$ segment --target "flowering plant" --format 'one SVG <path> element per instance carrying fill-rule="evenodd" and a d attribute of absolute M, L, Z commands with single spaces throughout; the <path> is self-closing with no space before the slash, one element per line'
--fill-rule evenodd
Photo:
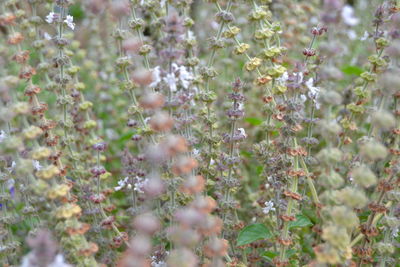
<path fill-rule="evenodd" d="M 400 5 L 398 1 L 292 0 L 162 0 L 5 0 L 0 3 L 0 132 L 0 261 L 3 266 L 59 267 L 76 266 L 160 267 L 233 266 L 399 266 L 400 190 L 399 104 L 400 94 Z"/>

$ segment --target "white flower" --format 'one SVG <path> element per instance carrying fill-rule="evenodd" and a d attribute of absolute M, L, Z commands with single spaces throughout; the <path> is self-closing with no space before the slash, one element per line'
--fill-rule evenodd
<path fill-rule="evenodd" d="M 194 157 L 198 157 L 200 154 L 200 150 L 196 149 L 193 149 L 193 153 L 192 151 Z"/>
<path fill-rule="evenodd" d="M 37 267 L 40 265 L 37 265 L 37 256 L 31 252 L 23 258 L 22 263 L 20 267 Z M 71 267 L 73 266 L 65 262 L 63 255 L 59 254 L 54 258 L 53 262 L 45 266 L 50 267 Z"/>
<path fill-rule="evenodd" d="M 362 41 L 364 41 L 368 39 L 369 35 L 369 34 L 366 30 L 363 35 L 360 39 Z"/>
<path fill-rule="evenodd" d="M 163 79 L 165 83 L 167 83 L 170 88 L 171 91 L 173 92 L 177 91 L 176 78 L 174 73 L 168 73 Z"/>
<path fill-rule="evenodd" d="M 67 15 L 65 20 L 64 21 L 70 29 L 74 30 L 75 27 L 75 23 L 73 23 L 73 16 Z"/>
<path fill-rule="evenodd" d="M 314 86 L 314 82 L 313 78 L 310 78 L 306 83 L 306 85 L 309 90 L 309 96 L 310 98 L 314 98 L 318 96 L 320 90 L 319 88 Z"/>
<path fill-rule="evenodd" d="M 157 258 L 154 256 L 152 256 L 151 259 L 152 259 L 151 266 L 154 267 L 167 267 L 167 266 L 166 262 L 162 261 L 157 261 Z"/>
<path fill-rule="evenodd" d="M 189 86 L 191 81 L 193 80 L 193 75 L 189 72 L 186 70 L 185 66 L 180 66 L 179 69 L 179 80 L 181 81 L 182 85 L 185 89 L 188 89 Z"/>
<path fill-rule="evenodd" d="M 56 14 L 54 12 L 50 12 L 46 17 L 46 22 L 50 24 L 53 23 L 56 17 Z"/>
<path fill-rule="evenodd" d="M 317 99 L 319 95 L 320 90 L 319 88 L 314 86 L 314 82 L 313 78 L 310 78 L 306 83 L 307 88 L 309 89 L 308 96 L 315 104 L 317 109 L 321 108 L 320 107 L 320 105 Z"/>
<path fill-rule="evenodd" d="M 244 110 L 244 104 L 242 103 L 238 103 L 238 105 L 237 110 L 242 111 Z"/>
<path fill-rule="evenodd" d="M 39 161 L 36 160 L 35 159 L 32 163 L 35 170 L 38 171 L 42 169 L 43 168 Z"/>
<path fill-rule="evenodd" d="M 12 163 L 10 167 L 8 168 L 5 169 L 10 173 L 15 169 L 16 163 L 15 161 L 12 161 Z"/>
<path fill-rule="evenodd" d="M 358 24 L 359 23 L 359 19 L 354 16 L 354 8 L 349 5 L 345 5 L 342 10 L 341 15 L 344 22 L 346 24 L 349 26 L 354 26 Z"/>
<path fill-rule="evenodd" d="M 114 191 L 118 191 L 125 187 L 128 183 L 129 177 L 125 177 L 124 179 L 118 181 L 118 186 L 113 188 L 116 190 Z"/>
<path fill-rule="evenodd" d="M 397 227 L 393 229 L 392 232 L 392 236 L 396 238 L 398 237 L 399 231 L 399 227 Z"/>
<path fill-rule="evenodd" d="M 114 140 L 118 139 L 118 135 L 114 129 L 107 129 L 106 128 L 105 133 L 108 139 L 113 140 Z"/>
<path fill-rule="evenodd" d="M 160 0 L 160 6 L 163 8 L 165 5 L 167 0 Z"/>
<path fill-rule="evenodd" d="M 7 133 L 6 135 L 5 131 L 1 130 L 0 133 L 0 143 L 2 143 L 7 137 Z"/>
<path fill-rule="evenodd" d="M 346 32 L 348 33 L 347 34 L 350 40 L 355 40 L 357 37 L 357 35 L 355 31 L 354 30 L 350 30 Z"/>
<path fill-rule="evenodd" d="M 215 30 L 217 30 L 219 26 L 219 25 L 216 21 L 212 21 L 211 23 L 211 27 Z"/>
<path fill-rule="evenodd" d="M 146 124 L 150 121 L 151 117 L 146 117 L 144 120 L 145 125 Z"/>
<path fill-rule="evenodd" d="M 300 83 L 299 84 L 303 82 L 303 77 L 304 77 L 302 72 L 297 72 L 299 73 L 293 73 L 293 74 L 296 78 L 296 83 Z"/>
<path fill-rule="evenodd" d="M 151 84 L 150 83 L 149 87 L 154 87 L 158 85 L 161 81 L 161 71 L 160 66 L 158 66 L 154 68 L 152 72 L 152 80 L 153 80 Z"/>
<path fill-rule="evenodd" d="M 152 260 L 151 265 L 153 267 L 167 267 L 167 266 L 166 262 L 157 259 L 157 256 L 151 256 L 151 262 Z M 169 252 L 167 251 L 164 252 L 166 253 L 164 254 L 169 255 Z"/>
<path fill-rule="evenodd" d="M 64 259 L 63 255 L 59 254 L 57 254 L 53 262 L 49 265 L 47 266 L 50 267 L 71 267 L 71 265 L 65 262 Z"/>
<path fill-rule="evenodd" d="M 139 193 L 144 193 L 143 188 L 144 190 L 144 188 L 148 182 L 149 181 L 148 179 L 144 179 L 139 177 L 137 177 L 137 181 L 134 185 L 134 191 L 138 192 Z"/>
<path fill-rule="evenodd" d="M 283 76 L 281 76 L 275 80 L 277 81 L 277 82 L 281 84 L 285 84 L 289 77 L 287 72 L 286 72 L 281 75 Z"/>
<path fill-rule="evenodd" d="M 188 39 L 195 39 L 195 35 L 194 35 L 193 31 L 189 30 L 188 33 Z"/>
<path fill-rule="evenodd" d="M 275 211 L 276 209 L 274 207 L 274 203 L 272 201 L 268 201 L 264 203 L 265 207 L 263 208 L 263 212 L 264 214 L 268 214 L 271 211 Z"/>
<path fill-rule="evenodd" d="M 5 184 L 7 189 L 10 190 L 14 187 L 15 183 L 15 180 L 13 179 L 8 179 Z"/>
<path fill-rule="evenodd" d="M 52 39 L 51 35 L 49 34 L 50 33 L 44 32 L 43 36 L 45 40 L 49 40 L 48 41 Z"/>
<path fill-rule="evenodd" d="M 239 133 L 245 137 L 246 139 L 247 137 L 247 135 L 244 129 L 245 128 L 238 128 Z"/>

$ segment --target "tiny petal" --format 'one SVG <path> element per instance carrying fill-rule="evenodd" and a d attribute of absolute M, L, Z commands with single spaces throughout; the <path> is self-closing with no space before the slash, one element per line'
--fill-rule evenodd
<path fill-rule="evenodd" d="M 73 23 L 73 16 L 67 15 L 66 19 L 64 21 L 70 29 L 74 30 L 75 26 L 75 23 Z"/>

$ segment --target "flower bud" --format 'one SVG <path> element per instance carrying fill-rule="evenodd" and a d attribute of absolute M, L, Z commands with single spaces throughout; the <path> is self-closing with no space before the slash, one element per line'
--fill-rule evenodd
<path fill-rule="evenodd" d="M 172 128 L 174 124 L 174 122 L 173 120 L 167 113 L 163 112 L 158 112 L 151 118 L 150 122 L 149 122 L 151 127 L 154 131 L 163 132 L 170 131 Z"/>
<path fill-rule="evenodd" d="M 343 185 L 344 181 L 340 174 L 334 171 L 330 171 L 329 173 L 323 173 L 320 175 L 318 180 L 324 187 L 329 188 L 335 189 L 340 187 Z"/>
<path fill-rule="evenodd" d="M 154 215 L 150 213 L 145 213 L 147 214 L 142 214 L 138 216 L 134 219 L 133 224 L 135 228 L 137 231 L 145 233 L 149 235 L 153 235 L 160 227 L 160 224 L 158 220 Z"/>
<path fill-rule="evenodd" d="M 29 140 L 35 139 L 40 136 L 43 132 L 39 127 L 31 125 L 26 129 L 23 132 L 23 136 L 27 139 L 31 139 Z"/>
<path fill-rule="evenodd" d="M 321 163 L 325 165 L 326 166 L 331 166 L 341 161 L 342 159 L 343 154 L 342 153 L 338 148 L 332 148 L 325 148 L 320 151 L 317 155 L 316 157 L 319 161 Z"/>
<path fill-rule="evenodd" d="M 196 255 L 192 253 L 189 249 L 185 248 L 182 248 L 178 249 L 172 250 L 168 257 L 167 262 L 168 266 L 171 267 L 196 267 L 198 263 L 198 260 Z"/>
<path fill-rule="evenodd" d="M 377 180 L 376 176 L 367 165 L 363 164 L 363 165 L 353 168 L 351 172 L 351 175 L 357 185 L 367 188 L 376 184 Z"/>
<path fill-rule="evenodd" d="M 191 176 L 187 177 L 183 183 L 180 188 L 180 191 L 187 194 L 191 194 L 194 195 L 194 194 L 202 192 L 205 186 L 205 181 L 203 177 L 199 175 L 197 176 Z"/>
<path fill-rule="evenodd" d="M 333 138 L 337 138 L 342 129 L 341 128 L 339 124 L 335 121 L 333 120 L 327 121 L 329 120 L 320 120 L 319 122 L 318 120 L 317 127 L 318 133 L 320 133 L 325 139 L 329 141 Z"/>
<path fill-rule="evenodd" d="M 216 257 L 221 257 L 226 256 L 229 245 L 227 240 L 223 239 L 216 238 L 211 238 L 205 246 L 204 249 L 205 256 L 206 255 L 211 258 Z"/>
<path fill-rule="evenodd" d="M 358 189 L 353 188 L 348 186 L 340 190 L 335 192 L 336 195 L 338 200 L 342 203 L 352 208 L 362 208 L 368 203 L 368 199 L 363 191 Z"/>
<path fill-rule="evenodd" d="M 164 104 L 165 102 L 164 97 L 162 94 L 158 93 L 149 93 L 145 95 L 140 99 L 140 106 L 145 109 L 153 109 L 161 108 Z"/>
<path fill-rule="evenodd" d="M 58 169 L 58 167 L 54 165 L 48 165 L 50 166 L 44 167 L 40 170 L 36 172 L 36 176 L 39 178 L 47 180 L 48 179 L 50 179 L 57 175 L 58 175 L 62 172 Z"/>
<path fill-rule="evenodd" d="M 333 265 L 340 263 L 341 261 L 338 251 L 338 250 L 333 247 L 327 243 L 324 243 L 314 248 L 314 251 L 316 255 L 317 261 L 320 263 L 332 264 Z"/>
<path fill-rule="evenodd" d="M 362 156 L 367 160 L 374 161 L 383 159 L 387 156 L 388 152 L 385 146 L 380 143 L 376 141 L 367 141 L 367 142 L 361 145 L 361 147 L 360 151 Z"/>
<path fill-rule="evenodd" d="M 130 251 L 135 255 L 139 256 L 143 256 L 143 257 L 149 254 L 151 250 L 151 239 L 147 236 L 141 234 L 137 234 L 130 242 Z"/>
<path fill-rule="evenodd" d="M 335 225 L 331 225 L 323 228 L 322 238 L 338 249 L 342 250 L 346 248 L 350 245 L 350 237 L 347 232 L 346 228 Z"/>
<path fill-rule="evenodd" d="M 378 242 L 380 243 L 375 244 L 375 247 L 380 255 L 389 255 L 394 253 L 395 251 L 395 247 L 390 243 Z"/>
<path fill-rule="evenodd" d="M 377 111 L 373 113 L 371 118 L 371 122 L 373 126 L 386 131 L 391 129 L 391 128 L 395 127 L 396 121 L 393 115 L 390 113 L 386 111 L 384 111 L 380 110 L 382 111 Z"/>
<path fill-rule="evenodd" d="M 333 208 L 331 207 L 327 207 L 327 211 L 335 224 L 345 227 L 348 229 L 352 229 L 356 228 L 359 224 L 359 220 L 357 215 L 350 209 L 348 207 L 342 206 L 334 206 Z"/>
<path fill-rule="evenodd" d="M 147 197 L 154 198 L 158 196 L 163 193 L 164 189 L 164 185 L 163 181 L 159 178 L 149 178 L 148 182 L 146 183 L 144 187 L 144 191 Z"/>
<path fill-rule="evenodd" d="M 203 215 L 201 212 L 194 208 L 186 208 L 178 210 L 175 214 L 175 218 L 178 222 L 187 227 L 191 227 L 193 226 L 200 225 L 203 217 Z"/>
<path fill-rule="evenodd" d="M 189 247 L 194 247 L 200 241 L 200 237 L 196 230 L 180 227 L 174 227 L 169 229 L 168 230 L 168 235 L 171 240 L 176 244 L 180 246 Z"/>

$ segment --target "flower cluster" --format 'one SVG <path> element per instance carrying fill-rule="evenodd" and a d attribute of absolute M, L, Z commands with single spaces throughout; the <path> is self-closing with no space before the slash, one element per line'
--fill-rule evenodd
<path fill-rule="evenodd" d="M 0 2 L 0 68 L 0 266 L 92 267 L 97 266 L 139 267 L 306 266 L 399 266 L 400 192 L 400 74 L 400 5 L 398 1 L 288 0 L 210 1 L 172 0 L 33 0 L 25 1 L 5 0 Z"/>

